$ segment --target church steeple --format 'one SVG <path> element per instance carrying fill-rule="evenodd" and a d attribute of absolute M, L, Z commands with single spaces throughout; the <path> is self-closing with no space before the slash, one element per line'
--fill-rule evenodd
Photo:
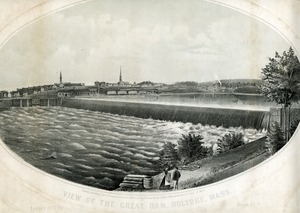
<path fill-rule="evenodd" d="M 121 65 L 120 68 L 120 72 L 119 81 L 121 84 L 122 80 L 122 74 Z"/>
<path fill-rule="evenodd" d="M 60 70 L 60 85 L 62 82 L 62 74 Z"/>

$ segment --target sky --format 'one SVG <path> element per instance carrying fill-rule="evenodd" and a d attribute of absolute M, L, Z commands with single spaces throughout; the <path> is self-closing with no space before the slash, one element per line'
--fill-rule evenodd
<path fill-rule="evenodd" d="M 59 82 L 59 74 L 61 70 L 64 82 L 81 82 L 91 85 L 96 81 L 117 82 L 119 78 L 119 70 L 122 65 L 123 81 L 133 82 L 150 81 L 165 83 L 172 83 L 180 81 L 194 81 L 201 82 L 222 79 L 232 79 L 259 78 L 261 70 L 268 62 L 268 57 L 274 57 L 276 50 L 280 53 L 288 49 L 290 45 L 274 30 L 260 21 L 232 9 L 209 2 L 197 0 L 184 1 L 180 0 L 153 0 L 149 1 L 129 0 L 95 0 L 70 7 L 39 19 L 21 30 L 15 35 L 0 49 L 0 80 L 1 90 L 5 89 L 10 90 L 28 86 L 50 84 Z"/>

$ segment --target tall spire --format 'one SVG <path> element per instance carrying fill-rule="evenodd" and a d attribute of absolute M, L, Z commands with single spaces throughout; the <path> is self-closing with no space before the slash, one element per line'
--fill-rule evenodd
<path fill-rule="evenodd" d="M 120 71 L 119 82 L 122 82 L 122 74 L 121 65 L 120 67 Z"/>
<path fill-rule="evenodd" d="M 62 82 L 62 74 L 60 70 L 60 85 Z"/>

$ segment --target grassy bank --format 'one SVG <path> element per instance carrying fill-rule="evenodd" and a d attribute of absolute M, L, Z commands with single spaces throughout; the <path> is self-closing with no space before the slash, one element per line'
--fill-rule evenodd
<path fill-rule="evenodd" d="M 265 151 L 264 146 L 266 140 L 266 136 L 262 138 L 237 148 L 221 154 L 208 158 L 196 161 L 186 166 L 179 168 L 181 173 L 181 177 L 179 183 L 179 189 L 185 189 L 189 188 L 196 187 L 208 184 L 213 183 L 232 176 L 242 172 L 258 164 L 264 160 L 268 157 Z M 154 177 L 154 190 L 158 190 L 158 188 L 163 176 L 162 173 Z"/>

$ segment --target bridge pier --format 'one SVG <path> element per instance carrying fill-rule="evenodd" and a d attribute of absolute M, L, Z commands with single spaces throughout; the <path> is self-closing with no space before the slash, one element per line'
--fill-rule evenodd
<path fill-rule="evenodd" d="M 23 107 L 23 101 L 24 100 L 20 99 L 20 107 Z"/>
<path fill-rule="evenodd" d="M 47 99 L 47 107 L 50 107 L 50 99 Z"/>
<path fill-rule="evenodd" d="M 27 107 L 29 107 L 29 99 L 25 99 L 27 100 L 26 103 Z"/>

